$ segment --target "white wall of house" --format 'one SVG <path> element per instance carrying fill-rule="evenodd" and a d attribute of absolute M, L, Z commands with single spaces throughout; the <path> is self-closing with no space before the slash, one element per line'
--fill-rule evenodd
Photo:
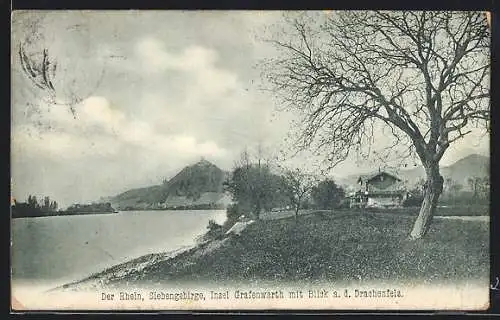
<path fill-rule="evenodd" d="M 395 206 L 399 206 L 401 203 L 399 199 L 391 197 L 369 197 L 367 201 L 367 207 L 376 207 Z"/>

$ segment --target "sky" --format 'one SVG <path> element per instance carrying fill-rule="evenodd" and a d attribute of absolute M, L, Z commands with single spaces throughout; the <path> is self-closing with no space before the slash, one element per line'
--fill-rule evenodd
<path fill-rule="evenodd" d="M 261 90 L 260 60 L 275 55 L 273 48 L 259 39 L 267 27 L 281 22 L 281 12 L 256 12 L 207 11 L 203 12 L 163 11 L 62 11 L 57 12 L 19 12 L 13 15 L 12 38 L 12 112 L 11 151 L 12 189 L 14 198 L 24 199 L 30 194 L 50 196 L 64 206 L 79 202 L 89 202 L 134 188 L 156 184 L 172 176 L 185 166 L 205 158 L 225 170 L 230 170 L 244 148 L 253 150 L 260 144 L 269 158 L 288 148 L 285 138 L 290 131 L 290 121 L 295 115 L 276 111 L 276 102 L 269 92 Z M 53 83 L 62 102 L 72 94 L 84 100 L 74 106 L 74 114 L 67 105 L 44 100 L 44 92 L 36 89 L 20 71 L 16 44 L 30 33 L 28 22 L 39 19 L 38 33 L 44 37 L 34 40 L 28 49 L 48 48 L 50 56 L 57 60 L 57 71 Z M 445 166 L 471 153 L 488 154 L 489 139 L 479 134 L 473 134 L 449 149 L 442 162 Z M 333 169 L 331 175 L 343 176 L 382 165 L 371 160 L 364 161 L 353 157 Z M 298 166 L 307 166 L 318 161 L 307 154 L 288 160 Z"/>

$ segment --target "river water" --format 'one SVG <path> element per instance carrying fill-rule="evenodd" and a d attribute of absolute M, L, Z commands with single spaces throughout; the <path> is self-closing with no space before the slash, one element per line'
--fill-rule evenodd
<path fill-rule="evenodd" d="M 33 284 L 51 286 L 57 285 L 80 279 L 111 266 L 151 253 L 166 252 L 193 245 L 196 237 L 206 232 L 208 223 L 211 218 L 221 225 L 225 220 L 226 215 L 224 210 L 185 210 L 181 211 L 131 211 L 109 214 L 28 218 L 12 219 L 11 250 L 11 269 L 13 282 L 21 284 Z"/>

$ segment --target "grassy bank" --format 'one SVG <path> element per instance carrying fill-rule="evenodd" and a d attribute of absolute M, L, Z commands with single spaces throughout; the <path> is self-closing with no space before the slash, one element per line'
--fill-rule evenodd
<path fill-rule="evenodd" d="M 447 206 L 439 206 L 436 211 L 436 216 L 489 216 L 490 209 L 489 205 L 449 205 Z M 399 215 L 407 215 L 416 217 L 419 213 L 420 207 L 407 207 L 409 208 L 389 209 L 391 210 L 383 209 L 377 209 L 373 208 L 364 210 L 370 212 L 379 213 L 387 213 Z"/>
<path fill-rule="evenodd" d="M 273 220 L 261 220 L 249 225 L 240 236 L 232 236 L 214 240 L 182 253 L 171 259 L 159 259 L 136 272 L 126 272 L 119 276 L 107 277 L 106 284 L 111 285 L 121 285 L 133 283 L 166 284 L 203 281 L 222 283 L 229 281 L 255 282 L 262 281 L 302 281 L 315 282 L 332 281 L 409 280 L 421 283 L 426 283 L 467 279 L 483 279 L 489 275 L 489 240 L 488 223 L 447 220 L 435 220 L 427 237 L 413 242 L 406 239 L 413 221 L 412 217 L 371 213 L 340 212 L 334 213 L 319 212 L 300 216 L 297 224 L 293 217 Z M 105 272 L 95 278 L 106 276 Z"/>

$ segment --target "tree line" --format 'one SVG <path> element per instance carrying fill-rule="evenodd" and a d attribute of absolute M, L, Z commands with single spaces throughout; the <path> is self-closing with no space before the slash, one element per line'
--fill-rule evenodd
<path fill-rule="evenodd" d="M 12 208 L 12 216 L 15 217 L 19 216 L 22 217 L 39 216 L 54 215 L 58 210 L 58 204 L 55 200 L 51 200 L 50 197 L 46 196 L 41 199 L 37 199 L 37 197 L 33 195 L 29 195 L 25 202 L 19 202 L 15 199 Z"/>
<path fill-rule="evenodd" d="M 330 178 L 323 178 L 307 173 L 304 169 L 296 168 L 288 168 L 263 158 L 260 151 L 253 158 L 246 149 L 241 155 L 241 159 L 237 161 L 228 178 L 224 183 L 224 189 L 232 195 L 233 203 L 227 209 L 228 224 L 231 224 L 243 215 L 249 216 L 255 219 L 259 219 L 262 213 L 277 211 L 293 211 L 297 217 L 300 209 L 328 210 L 341 208 L 350 205 L 343 188 Z M 439 205 L 478 204 L 486 204 L 489 200 L 490 181 L 489 177 L 471 177 L 466 180 L 467 187 L 448 177 L 443 184 L 443 195 L 439 201 Z M 408 190 L 408 196 L 402 205 L 407 207 L 416 206 L 421 206 L 425 196 L 427 183 L 425 179 L 420 179 L 415 185 Z"/>
<path fill-rule="evenodd" d="M 442 196 L 439 200 L 440 205 L 476 204 L 489 204 L 490 198 L 490 177 L 486 176 L 482 177 L 469 177 L 463 184 L 450 178 L 445 179 L 443 186 L 443 191 Z M 404 206 L 412 206 L 421 204 L 425 191 L 425 180 L 420 178 L 409 191 L 409 196 Z"/>
<path fill-rule="evenodd" d="M 64 210 L 59 209 L 57 201 L 49 199 L 51 197 L 46 196 L 39 200 L 36 196 L 30 194 L 25 202 L 20 202 L 15 199 L 11 205 L 12 218 L 29 217 L 54 216 L 57 215 L 85 214 L 94 213 L 111 213 L 116 211 L 114 209 L 110 203 L 74 204 Z"/>
<path fill-rule="evenodd" d="M 110 213 L 116 211 L 112 208 L 111 203 L 107 202 L 108 203 L 103 203 L 81 204 L 75 204 L 67 208 L 66 211 L 68 213 L 80 213 L 78 214 L 85 213 Z"/>
<path fill-rule="evenodd" d="M 286 168 L 279 165 L 275 165 L 268 160 L 263 159 L 259 153 L 253 161 L 248 151 L 244 151 L 241 156 L 241 160 L 237 162 L 229 177 L 224 183 L 225 190 L 231 194 L 234 202 L 227 210 L 228 214 L 228 222 L 233 222 L 242 215 L 248 215 L 258 220 L 263 212 L 267 212 L 287 210 L 293 210 L 297 218 L 300 209 L 306 208 L 323 209 L 334 209 L 342 205 L 345 194 L 344 190 L 331 179 L 322 179 L 299 168 Z"/>

